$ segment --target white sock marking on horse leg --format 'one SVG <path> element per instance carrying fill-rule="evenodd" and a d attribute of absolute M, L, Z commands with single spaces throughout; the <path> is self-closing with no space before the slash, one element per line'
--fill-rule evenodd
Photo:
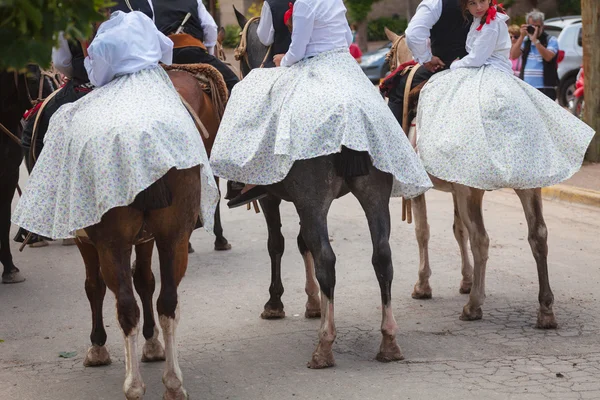
<path fill-rule="evenodd" d="M 320 308 L 320 303 L 319 299 L 320 287 L 316 278 L 313 255 L 309 252 L 308 252 L 302 255 L 304 260 L 306 276 L 305 291 L 308 297 L 306 305 L 306 309 L 311 311 L 316 310 Z"/>
<path fill-rule="evenodd" d="M 163 382 L 168 391 L 177 391 L 181 388 L 182 391 L 183 380 L 181 371 L 178 362 L 178 356 L 176 344 L 176 329 L 179 321 L 180 313 L 179 303 L 175 311 L 175 319 L 163 315 L 159 316 L 159 321 L 163 331 L 166 361 L 165 367 L 165 371 L 163 375 Z"/>
<path fill-rule="evenodd" d="M 127 335 L 123 332 L 124 337 L 125 359 L 126 374 L 123 389 L 127 399 L 130 400 L 134 400 L 141 399 L 145 392 L 145 386 L 142 379 L 139 368 L 139 363 L 137 355 L 137 340 L 139 332 L 138 326 L 135 326 L 131 331 L 129 335 Z"/>

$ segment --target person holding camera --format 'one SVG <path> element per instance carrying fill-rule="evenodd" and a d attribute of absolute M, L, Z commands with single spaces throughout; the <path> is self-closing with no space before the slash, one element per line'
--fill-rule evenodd
<path fill-rule="evenodd" d="M 522 56 L 522 63 L 519 77 L 548 96 L 551 100 L 556 100 L 557 94 L 556 87 L 558 86 L 557 61 L 557 56 L 559 49 L 557 39 L 544 32 L 544 24 L 545 14 L 536 9 L 526 15 L 527 24 L 521 25 L 520 32 L 520 37 L 513 43 L 510 54 L 511 59 L 516 59 Z"/>

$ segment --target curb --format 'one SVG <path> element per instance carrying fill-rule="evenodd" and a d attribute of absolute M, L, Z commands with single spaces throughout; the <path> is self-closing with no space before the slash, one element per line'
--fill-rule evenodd
<path fill-rule="evenodd" d="M 542 189 L 542 195 L 546 198 L 575 203 L 593 206 L 600 207 L 600 192 L 592 190 L 561 184 L 543 188 Z"/>

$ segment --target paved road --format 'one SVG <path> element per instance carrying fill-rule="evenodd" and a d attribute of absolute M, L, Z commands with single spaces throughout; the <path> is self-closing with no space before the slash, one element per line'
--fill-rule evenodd
<path fill-rule="evenodd" d="M 541 399 L 600 399 L 600 371 L 599 256 L 600 215 L 596 209 L 546 202 L 545 211 L 550 234 L 550 278 L 556 301 L 555 310 L 560 328 L 554 331 L 534 330 L 537 301 L 537 278 L 535 264 L 527 243 L 525 221 L 516 196 L 508 191 L 486 194 L 485 214 L 491 245 L 487 276 L 487 298 L 482 322 L 462 322 L 457 318 L 467 297 L 458 293 L 460 274 L 458 250 L 452 234 L 452 209 L 449 194 L 431 191 L 428 195 L 430 216 L 433 300 L 419 301 L 410 298 L 418 263 L 413 227 L 400 222 L 400 200 L 392 201 L 393 221 L 392 248 L 396 274 L 393 289 L 395 315 L 400 327 L 398 341 L 407 360 L 383 365 L 373 359 L 379 346 L 380 304 L 378 286 L 370 263 L 371 249 L 366 223 L 357 202 L 350 196 L 335 202 L 329 218 L 332 244 L 338 256 L 336 314 L 338 336 L 334 349 L 337 367 L 326 370 L 309 370 L 305 366 L 316 344 L 318 321 L 304 319 L 304 269 L 294 244 L 299 222 L 290 204 L 283 206 L 284 233 L 288 243 L 283 272 L 287 318 L 275 322 L 259 319 L 267 294 L 270 275 L 263 216 L 242 210 L 223 212 L 226 234 L 235 248 L 227 253 L 212 252 L 212 238 L 203 232 L 195 232 L 192 241 L 196 249 L 181 287 L 182 316 L 178 336 L 184 383 L 192 399 Z M 77 249 L 53 243 L 48 247 L 15 253 L 16 262 L 28 279 L 24 284 L 0 286 L 0 389 L 0 399 L 121 399 L 124 374 L 122 336 L 116 325 L 113 296 L 108 294 L 104 309 L 113 365 L 94 369 L 82 367 L 91 325 L 89 309 L 83 287 L 84 271 Z M 160 399 L 163 391 L 161 380 L 163 363 L 141 365 L 149 399 Z M 58 359 L 60 351 L 77 351 L 75 358 Z"/>

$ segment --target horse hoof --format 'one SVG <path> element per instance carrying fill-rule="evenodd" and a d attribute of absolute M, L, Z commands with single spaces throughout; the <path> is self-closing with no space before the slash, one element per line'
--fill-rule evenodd
<path fill-rule="evenodd" d="M 309 319 L 320 318 L 321 316 L 321 312 L 320 308 L 318 309 L 306 309 L 305 312 L 305 318 Z"/>
<path fill-rule="evenodd" d="M 24 276 L 22 275 L 18 269 L 17 269 L 5 274 L 2 275 L 2 283 L 5 284 L 11 284 L 24 282 L 26 280 Z"/>
<path fill-rule="evenodd" d="M 471 308 L 468 304 L 464 306 L 463 311 L 459 319 L 463 321 L 471 321 L 478 320 L 482 319 L 482 311 L 481 307 L 476 308 L 478 309 L 472 310 Z"/>
<path fill-rule="evenodd" d="M 270 320 L 271 319 L 280 319 L 285 318 L 285 311 L 282 309 L 276 309 L 266 308 L 265 306 L 265 308 L 261 314 L 261 318 L 264 319 Z"/>
<path fill-rule="evenodd" d="M 307 367 L 311 369 L 322 369 L 335 366 L 335 362 L 334 359 L 333 354 L 330 350 L 328 353 L 324 354 L 317 353 L 317 352 L 313 353 L 312 359 L 307 363 Z"/>
<path fill-rule="evenodd" d="M 107 349 L 104 345 L 102 346 L 94 345 L 88 349 L 86 356 L 83 363 L 84 367 L 91 367 L 102 366 L 111 364 L 111 359 Z"/>
<path fill-rule="evenodd" d="M 127 400 L 142 400 L 145 393 L 145 385 L 141 382 L 138 380 L 134 380 L 136 381 L 132 382 L 130 387 L 125 390 L 125 396 Z"/>
<path fill-rule="evenodd" d="M 188 243 L 188 254 L 196 253 L 195 252 L 195 251 L 191 244 L 192 243 Z"/>
<path fill-rule="evenodd" d="M 163 400 L 185 400 L 189 399 L 187 392 L 182 388 L 180 390 L 174 391 L 166 391 L 163 396 Z"/>
<path fill-rule="evenodd" d="M 214 250 L 217 251 L 227 251 L 231 249 L 232 248 L 231 244 L 227 241 L 228 240 L 224 238 L 221 240 L 215 240 L 214 246 Z"/>
<path fill-rule="evenodd" d="M 151 338 L 145 342 L 143 348 L 142 357 L 141 361 L 147 363 L 145 362 L 150 362 L 165 361 L 165 351 L 163 346 L 159 340 L 155 338 Z"/>
<path fill-rule="evenodd" d="M 377 361 L 386 363 L 389 362 L 404 360 L 404 357 L 401 352 L 400 348 L 396 346 L 397 347 L 396 349 L 392 349 L 389 351 L 381 351 L 377 354 L 376 359 Z"/>
<path fill-rule="evenodd" d="M 74 239 L 72 238 L 68 238 L 70 239 L 63 239 L 62 242 L 62 246 L 71 246 L 76 244 Z"/>
<path fill-rule="evenodd" d="M 553 312 L 551 311 L 550 313 L 546 313 L 538 312 L 538 316 L 536 326 L 534 326 L 538 329 L 557 329 L 558 325 Z"/>
<path fill-rule="evenodd" d="M 462 294 L 468 294 L 471 292 L 472 282 L 473 281 L 469 281 L 461 280 L 460 284 L 459 293 Z"/>
<path fill-rule="evenodd" d="M 429 284 L 427 284 L 421 287 L 417 284 L 415 284 L 414 289 L 412 295 L 411 295 L 413 299 L 419 299 L 423 300 L 432 298 L 432 290 Z"/>

